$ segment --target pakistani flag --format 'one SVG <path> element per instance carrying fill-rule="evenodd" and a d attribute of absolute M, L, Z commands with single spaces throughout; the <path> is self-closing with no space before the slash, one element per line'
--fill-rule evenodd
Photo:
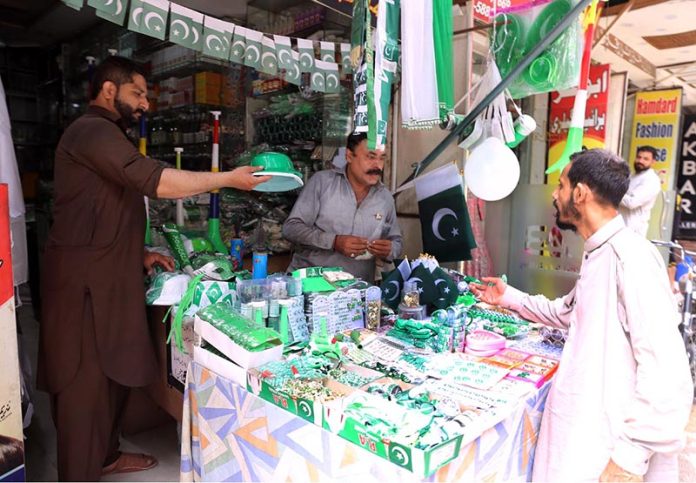
<path fill-rule="evenodd" d="M 387 126 L 391 101 L 391 91 L 397 72 L 400 50 L 399 46 L 400 30 L 400 0 L 393 0 L 389 2 L 380 2 L 378 7 L 377 24 L 375 39 L 375 60 L 373 90 L 374 108 L 374 116 L 368 117 L 369 129 L 368 144 L 371 148 L 374 139 L 374 149 L 385 150 L 387 138 Z"/>
<path fill-rule="evenodd" d="M 326 84 L 325 77 L 329 64 L 328 62 L 324 62 L 320 60 L 315 60 L 313 71 L 310 78 L 311 80 L 310 86 L 312 90 L 319 92 L 326 92 Z"/>
<path fill-rule="evenodd" d="M 325 62 L 331 62 L 331 63 L 335 62 L 335 44 L 331 42 L 326 42 L 322 41 L 320 44 L 320 59 Z"/>
<path fill-rule="evenodd" d="M 283 79 L 287 82 L 298 86 L 301 85 L 302 79 L 299 64 L 299 53 L 293 50 L 291 52 L 291 68 L 286 71 Z"/>
<path fill-rule="evenodd" d="M 315 61 L 313 41 L 305 39 L 299 39 L 297 40 L 300 63 L 300 72 L 305 73 L 314 73 L 314 65 Z"/>
<path fill-rule="evenodd" d="M 167 22 L 170 3 L 168 0 L 142 0 L 142 11 L 139 28 L 139 33 L 146 35 L 162 40 L 165 40 Z"/>
<path fill-rule="evenodd" d="M 350 57 L 351 49 L 351 45 L 348 43 L 341 43 L 340 45 L 342 66 L 343 72 L 346 74 L 352 73 L 352 66 Z"/>
<path fill-rule="evenodd" d="M 438 289 L 435 284 L 435 279 L 429 270 L 423 265 L 423 264 L 419 264 L 412 272 L 408 281 L 417 283 L 421 305 L 428 305 L 432 304 L 440 297 Z"/>
<path fill-rule="evenodd" d="M 102 10 L 96 9 L 96 15 L 101 18 L 107 20 L 120 26 L 123 26 L 128 10 L 128 0 L 113 0 L 117 7 L 115 13 L 112 14 Z"/>
<path fill-rule="evenodd" d="M 93 7 L 98 12 L 103 12 L 107 14 L 114 15 L 116 14 L 118 7 L 116 0 L 88 0 L 86 5 Z M 79 2 L 81 7 L 84 2 Z"/>
<path fill-rule="evenodd" d="M 129 19 L 127 28 L 134 32 L 140 32 L 140 28 L 142 23 L 143 13 L 143 0 L 130 0 Z"/>
<path fill-rule="evenodd" d="M 80 11 L 84 4 L 84 0 L 62 0 L 63 3 L 67 6 L 75 10 Z"/>
<path fill-rule="evenodd" d="M 270 75 L 277 75 L 278 71 L 278 65 L 275 42 L 271 38 L 264 36 L 262 39 L 262 50 L 260 71 Z"/>
<path fill-rule="evenodd" d="M 400 302 L 400 294 L 402 290 L 404 281 L 408 280 L 411 274 L 411 268 L 407 258 L 405 258 L 392 272 L 383 276 L 383 280 L 381 285 L 383 301 L 394 310 L 397 310 Z"/>
<path fill-rule="evenodd" d="M 206 16 L 204 18 L 203 45 L 203 54 L 223 60 L 228 60 L 230 51 L 231 39 L 235 26 L 233 23 L 222 21 L 214 17 Z"/>
<path fill-rule="evenodd" d="M 432 272 L 432 275 L 435 281 L 435 285 L 438 290 L 438 297 L 434 303 L 437 308 L 445 308 L 455 303 L 458 297 L 459 293 L 456 282 L 440 267 L 436 267 Z"/>
<path fill-rule="evenodd" d="M 203 45 L 203 25 L 204 15 L 194 10 L 172 3 L 170 6 L 169 41 L 197 51 L 202 51 Z"/>
<path fill-rule="evenodd" d="M 229 60 L 232 62 L 243 65 L 244 63 L 246 47 L 246 35 L 247 29 L 241 26 L 237 26 L 234 31 L 231 49 L 230 50 Z"/>
<path fill-rule="evenodd" d="M 336 93 L 340 91 L 339 68 L 338 63 L 332 62 L 327 65 L 325 73 L 325 85 L 327 93 Z"/>
<path fill-rule="evenodd" d="M 414 180 L 420 215 L 424 251 L 435 257 L 441 262 L 451 262 L 471 259 L 471 249 L 476 248 L 462 186 L 462 177 L 455 163 L 450 163 L 429 173 L 419 176 Z"/>
<path fill-rule="evenodd" d="M 288 72 L 293 71 L 293 65 L 291 39 L 289 37 L 274 35 L 274 39 L 279 70 L 283 76 Z"/>
<path fill-rule="evenodd" d="M 244 64 L 245 65 L 260 71 L 261 61 L 262 40 L 264 36 L 262 32 L 256 31 L 251 29 L 247 29 L 246 36 L 246 46 Z"/>

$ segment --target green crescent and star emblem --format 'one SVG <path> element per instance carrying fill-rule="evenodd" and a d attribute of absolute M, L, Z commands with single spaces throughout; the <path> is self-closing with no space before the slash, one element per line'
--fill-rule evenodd
<path fill-rule="evenodd" d="M 276 46 L 273 40 L 264 36 L 262 40 L 262 48 L 261 65 L 260 70 L 265 73 L 271 75 L 276 75 L 278 71 L 278 65 L 276 53 Z"/>
<path fill-rule="evenodd" d="M 247 29 L 246 36 L 246 45 L 244 61 L 244 65 L 251 67 L 259 71 L 261 64 L 261 52 L 263 33 L 255 30 Z"/>
<path fill-rule="evenodd" d="M 126 16 L 128 10 L 127 8 L 128 0 L 113 0 L 113 2 L 116 6 L 114 13 L 113 12 L 99 9 L 95 9 L 97 16 L 103 19 L 107 20 L 120 26 L 123 26 Z"/>
<path fill-rule="evenodd" d="M 230 44 L 229 39 L 235 27 L 232 23 L 222 21 L 212 17 L 204 16 L 203 49 L 203 54 L 223 60 L 228 60 L 229 56 L 229 50 Z"/>
<path fill-rule="evenodd" d="M 167 22 L 169 11 L 169 2 L 165 0 L 142 0 L 142 11 L 140 15 L 136 20 L 138 21 L 139 33 L 153 37 L 161 40 L 165 40 Z"/>
<path fill-rule="evenodd" d="M 247 30 L 246 28 L 237 26 L 235 29 L 231 48 L 230 53 L 229 60 L 234 63 L 243 64 L 244 62 L 246 46 L 246 34 Z"/>

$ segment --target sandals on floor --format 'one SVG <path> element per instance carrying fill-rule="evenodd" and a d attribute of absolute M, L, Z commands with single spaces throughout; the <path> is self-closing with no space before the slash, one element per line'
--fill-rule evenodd
<path fill-rule="evenodd" d="M 116 461 L 107 466 L 104 467 L 102 471 L 102 476 L 112 474 L 136 472 L 147 470 L 155 467 L 158 463 L 157 459 L 150 455 L 122 452 Z"/>

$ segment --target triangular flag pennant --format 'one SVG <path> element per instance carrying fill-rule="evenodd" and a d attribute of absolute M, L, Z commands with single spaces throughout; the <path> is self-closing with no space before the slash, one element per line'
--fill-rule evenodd
<path fill-rule="evenodd" d="M 96 15 L 101 18 L 107 20 L 120 26 L 123 26 L 128 10 L 128 0 L 114 0 L 114 3 L 116 3 L 116 10 L 114 14 L 108 13 L 104 11 L 100 10 L 96 10 Z"/>
<path fill-rule="evenodd" d="M 315 62 L 313 42 L 311 40 L 303 39 L 298 39 L 297 41 L 300 64 L 300 72 L 303 73 L 310 73 L 310 74 L 314 72 L 314 64 Z"/>
<path fill-rule="evenodd" d="M 439 292 L 439 297 L 434 304 L 439 308 L 445 308 L 455 303 L 459 295 L 459 291 L 456 283 L 441 267 L 436 267 L 432 274 L 435 281 L 435 285 Z"/>
<path fill-rule="evenodd" d="M 422 229 L 423 249 L 441 262 L 451 262 L 471 259 L 471 249 L 476 248 L 476 244 L 472 231 L 462 184 L 462 177 L 455 163 L 449 163 L 442 167 L 418 177 L 414 180 L 419 209 L 419 213 Z"/>
<path fill-rule="evenodd" d="M 142 4 L 143 8 L 139 32 L 146 35 L 162 40 L 165 39 L 170 2 L 167 0 L 143 0 Z"/>
<path fill-rule="evenodd" d="M 139 33 L 141 27 L 143 15 L 143 0 L 130 0 L 129 19 L 127 28 L 132 31 Z"/>
<path fill-rule="evenodd" d="M 328 63 L 320 60 L 316 60 L 314 64 L 314 68 L 310 78 L 310 88 L 315 91 L 322 92 L 326 92 L 325 75 L 328 65 Z"/>
<path fill-rule="evenodd" d="M 335 93 L 340 91 L 339 68 L 338 63 L 332 62 L 327 64 L 325 75 L 325 84 L 327 93 Z"/>
<path fill-rule="evenodd" d="M 103 12 L 107 14 L 114 15 L 116 14 L 118 7 L 116 0 L 87 0 L 87 5 L 93 7 L 98 12 Z"/>
<path fill-rule="evenodd" d="M 276 75 L 278 72 L 278 66 L 275 42 L 271 38 L 264 36 L 262 39 L 262 47 L 261 64 L 259 70 L 264 73 L 271 75 Z"/>
<path fill-rule="evenodd" d="M 259 70 L 261 63 L 261 54 L 263 34 L 262 32 L 256 31 L 251 29 L 247 29 L 246 36 L 246 47 L 245 52 L 244 65 L 248 66 L 257 70 Z"/>
<path fill-rule="evenodd" d="M 222 21 L 214 17 L 206 16 L 204 18 L 203 47 L 203 54 L 223 60 L 228 60 L 231 42 L 231 38 L 235 27 L 233 23 Z"/>
<path fill-rule="evenodd" d="M 419 291 L 421 305 L 428 305 L 433 303 L 439 296 L 439 292 L 435 284 L 435 280 L 432 274 L 425 266 L 421 264 L 416 267 L 412 272 L 409 281 L 416 283 Z"/>
<path fill-rule="evenodd" d="M 299 86 L 301 85 L 302 79 L 299 63 L 299 53 L 291 49 L 291 60 L 292 64 L 291 68 L 286 71 L 284 78 L 286 82 Z"/>
<path fill-rule="evenodd" d="M 352 66 L 350 57 L 351 47 L 350 43 L 341 43 L 340 45 L 341 53 L 342 69 L 345 74 L 349 74 L 352 73 Z"/>
<path fill-rule="evenodd" d="M 327 62 L 331 62 L 331 63 L 335 62 L 335 44 L 331 42 L 324 42 L 323 40 L 320 44 L 320 60 Z"/>
<path fill-rule="evenodd" d="M 237 26 L 234 31 L 231 49 L 230 50 L 229 61 L 239 64 L 243 64 L 245 59 L 246 39 L 246 35 L 247 29 L 241 26 Z"/>
<path fill-rule="evenodd" d="M 394 310 L 397 310 L 400 300 L 399 296 L 402 290 L 404 281 L 411 277 L 411 268 L 407 259 L 404 259 L 397 267 L 395 270 L 383 277 L 383 280 L 381 285 L 382 293 L 382 297 L 385 303 Z"/>
<path fill-rule="evenodd" d="M 202 51 L 203 43 L 203 25 L 204 15 L 194 10 L 172 3 L 170 12 L 169 35 L 169 41 L 197 51 Z"/>
<path fill-rule="evenodd" d="M 63 3 L 67 6 L 75 10 L 80 11 L 84 4 L 84 0 L 62 0 Z"/>

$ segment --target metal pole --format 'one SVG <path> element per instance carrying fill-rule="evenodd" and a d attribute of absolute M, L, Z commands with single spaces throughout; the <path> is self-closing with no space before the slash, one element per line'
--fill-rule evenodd
<path fill-rule="evenodd" d="M 578 4 L 564 17 L 562 21 L 553 28 L 546 38 L 542 39 L 512 70 L 479 104 L 475 106 L 457 126 L 419 163 L 409 177 L 401 183 L 401 187 L 415 178 L 416 173 L 421 172 L 441 154 L 453 140 L 457 139 L 485 108 L 499 95 L 505 90 L 510 83 L 520 75 L 543 50 L 556 40 L 561 34 L 572 22 L 577 20 L 584 9 L 590 4 L 593 0 L 580 0 Z"/>

